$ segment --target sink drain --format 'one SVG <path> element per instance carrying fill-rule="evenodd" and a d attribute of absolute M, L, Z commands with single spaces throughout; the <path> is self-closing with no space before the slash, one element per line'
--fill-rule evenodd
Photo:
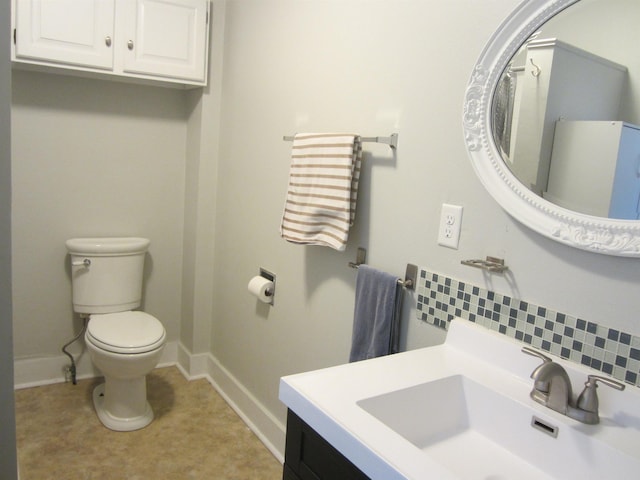
<path fill-rule="evenodd" d="M 559 428 L 550 424 L 535 416 L 532 415 L 531 426 L 540 431 L 549 435 L 554 438 L 557 438 Z"/>

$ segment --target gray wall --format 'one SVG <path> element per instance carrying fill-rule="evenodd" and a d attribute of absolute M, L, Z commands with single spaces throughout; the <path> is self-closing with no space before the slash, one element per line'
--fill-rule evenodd
<path fill-rule="evenodd" d="M 60 355 L 60 348 L 80 326 L 72 314 L 69 264 L 64 243 L 66 239 L 78 236 L 145 236 L 152 241 L 147 259 L 144 309 L 162 320 L 167 330 L 169 340 L 177 340 L 180 328 L 181 308 L 182 245 L 183 239 L 188 106 L 186 93 L 176 90 L 21 71 L 14 71 L 12 108 L 13 138 L 13 244 L 14 319 L 14 353 L 17 360 Z"/>
<path fill-rule="evenodd" d="M 500 22 L 518 2 L 514 0 L 483 2 L 460 0 L 349 1 L 241 0 L 227 2 L 218 195 L 216 221 L 214 310 L 211 342 L 213 355 L 271 412 L 282 419 L 284 410 L 277 398 L 278 376 L 348 361 L 356 271 L 348 268 L 358 245 L 368 248 L 370 265 L 401 275 L 407 262 L 547 307 L 636 333 L 640 330 L 637 319 L 638 260 L 606 257 L 574 250 L 534 234 L 509 217 L 486 192 L 473 172 L 462 138 L 462 108 L 466 85 L 481 49 Z M 281 136 L 306 131 L 353 131 L 370 136 L 399 132 L 399 147 L 395 158 L 386 146 L 367 145 L 356 222 L 346 252 L 288 244 L 279 237 L 278 228 L 287 186 L 290 146 Z M 464 206 L 459 251 L 438 246 L 436 235 L 442 202 Z M 413 348 L 442 341 L 443 332 L 415 320 L 415 298 L 410 294 L 405 306 L 403 346 Z M 246 283 L 262 266 L 278 274 L 274 308 L 262 306 L 246 293 Z M 490 255 L 504 258 L 512 273 L 511 277 L 489 276 L 460 264 L 460 260 Z"/>
<path fill-rule="evenodd" d="M 10 115 L 11 81 L 9 55 L 9 35 L 2 35 L 0 39 L 0 426 L 0 446 L 0 476 L 9 480 L 16 478 L 15 422 L 13 388 L 13 366 L 11 287 L 11 140 Z M 0 7 L 1 30 L 6 33 L 10 28 L 10 9 L 9 2 L 1 2 Z"/>

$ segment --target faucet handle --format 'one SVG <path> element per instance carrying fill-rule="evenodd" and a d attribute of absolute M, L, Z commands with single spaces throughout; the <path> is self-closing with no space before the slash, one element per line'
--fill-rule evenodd
<path fill-rule="evenodd" d="M 623 383 L 607 377 L 596 375 L 588 375 L 588 379 L 584 386 L 591 386 L 590 383 L 593 383 L 597 388 L 596 382 L 600 381 L 601 382 L 611 387 L 621 391 L 625 389 L 625 385 Z"/>
<path fill-rule="evenodd" d="M 548 380 L 539 380 L 538 378 L 539 374 L 544 367 L 548 364 L 553 363 L 551 358 L 532 348 L 527 346 L 524 346 L 521 351 L 526 354 L 539 358 L 544 362 L 534 369 L 530 376 L 531 378 L 535 380 L 534 387 L 534 392 L 540 392 L 546 394 L 548 394 L 550 386 Z M 537 393 L 533 394 L 537 396 Z"/>
<path fill-rule="evenodd" d="M 530 347 L 526 346 L 520 350 L 524 353 L 533 356 L 537 357 L 543 360 L 544 363 L 547 363 L 552 362 L 552 359 L 538 351 Z"/>
<path fill-rule="evenodd" d="M 625 384 L 609 378 L 597 375 L 588 375 L 588 379 L 582 392 L 578 397 L 576 404 L 577 408 L 585 412 L 592 414 L 589 421 L 585 421 L 585 423 L 598 423 L 599 421 L 598 413 L 599 403 L 596 390 L 598 386 L 597 382 L 603 383 L 611 387 L 621 391 L 625 389 Z"/>

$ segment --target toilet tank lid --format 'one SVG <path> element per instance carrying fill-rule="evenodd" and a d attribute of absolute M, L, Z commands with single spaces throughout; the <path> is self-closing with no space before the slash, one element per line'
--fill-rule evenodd
<path fill-rule="evenodd" d="M 128 311 L 115 313 L 91 315 L 88 325 L 88 333 L 91 337 L 108 346 L 126 349 L 134 349 L 151 346 L 163 341 L 166 334 L 162 323 L 152 315 L 139 311 Z"/>
<path fill-rule="evenodd" d="M 126 254 L 134 254 L 146 252 L 150 244 L 150 239 L 139 237 L 92 237 L 88 238 L 73 238 L 64 242 L 69 253 L 85 255 L 103 255 Z"/>

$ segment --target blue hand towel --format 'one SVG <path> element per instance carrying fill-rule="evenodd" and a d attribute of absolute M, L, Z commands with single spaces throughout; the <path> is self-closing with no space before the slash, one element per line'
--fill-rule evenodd
<path fill-rule="evenodd" d="M 387 273 L 379 271 L 366 265 L 360 265 L 357 272 L 352 346 L 349 361 L 352 362 L 386 355 L 398 352 L 399 322 L 402 299 L 402 288 L 398 283 L 398 278 Z"/>

